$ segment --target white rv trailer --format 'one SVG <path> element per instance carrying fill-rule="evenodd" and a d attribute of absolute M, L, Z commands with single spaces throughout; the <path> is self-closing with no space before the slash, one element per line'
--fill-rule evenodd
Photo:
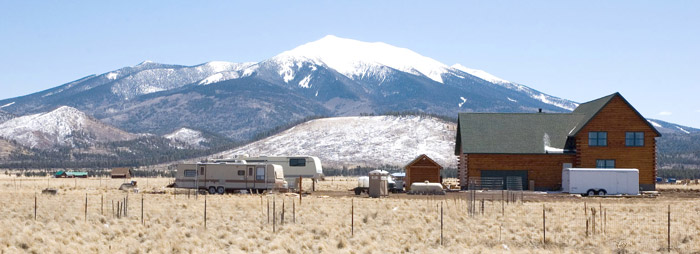
<path fill-rule="evenodd" d="M 254 163 L 240 162 L 238 163 L 208 163 L 186 164 L 178 164 L 175 182 L 175 188 L 184 188 L 206 190 L 211 194 L 222 194 L 227 191 L 240 190 L 246 190 L 260 192 L 273 189 L 283 189 L 287 187 L 282 167 L 279 165 L 268 163 Z"/>
<path fill-rule="evenodd" d="M 638 169 L 602 168 L 564 168 L 562 172 L 562 191 L 567 193 L 589 195 L 587 196 L 598 195 L 617 195 L 619 194 L 634 195 L 639 195 L 639 173 Z"/>
<path fill-rule="evenodd" d="M 300 177 L 307 178 L 320 179 L 324 176 L 323 174 L 321 161 L 318 157 L 310 156 L 261 156 L 253 157 L 242 155 L 233 159 L 221 160 L 216 160 L 216 162 L 230 162 L 244 160 L 248 163 L 269 163 L 281 165 L 284 170 L 285 178 L 296 178 Z"/>

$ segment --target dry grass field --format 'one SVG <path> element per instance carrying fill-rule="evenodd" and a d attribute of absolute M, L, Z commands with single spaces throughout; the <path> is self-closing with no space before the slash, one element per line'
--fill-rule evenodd
<path fill-rule="evenodd" d="M 641 253 L 667 251 L 668 235 L 668 210 L 670 205 L 671 221 L 670 236 L 672 252 L 689 253 L 700 251 L 700 188 L 661 186 L 662 194 L 655 198 L 582 198 L 569 195 L 524 193 L 524 202 L 501 202 L 502 192 L 477 192 L 473 215 L 469 213 L 468 193 L 449 193 L 445 196 L 410 196 L 399 194 L 380 199 L 351 195 L 348 189 L 354 187 L 354 179 L 331 178 L 316 185 L 317 191 L 300 198 L 294 194 L 247 195 L 244 194 L 187 196 L 186 191 L 164 188 L 172 179 L 157 178 L 137 179 L 140 193 L 128 192 L 128 215 L 117 219 L 112 211 L 112 202 L 123 201 L 127 193 L 116 189 L 125 181 L 98 178 L 82 179 L 19 178 L 1 176 L 0 180 L 0 249 L 2 253 L 298 253 Z M 40 194 L 47 187 L 59 189 L 57 195 Z M 543 209 L 546 213 L 546 240 L 543 244 Z M 35 195 L 37 202 L 36 221 L 34 217 Z M 311 189 L 311 182 L 305 182 L 305 189 Z M 205 201 L 207 220 L 205 229 L 204 220 Z M 284 205 L 284 224 L 281 218 Z M 143 225 L 141 218 L 143 198 Z"/>

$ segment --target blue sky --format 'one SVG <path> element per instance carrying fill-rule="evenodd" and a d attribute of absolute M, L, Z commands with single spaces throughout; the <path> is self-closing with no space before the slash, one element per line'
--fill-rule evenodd
<path fill-rule="evenodd" d="M 238 62 L 260 61 L 304 43 L 319 39 L 328 34 L 365 41 L 380 41 L 410 49 L 449 65 L 458 63 L 471 68 L 482 69 L 502 78 L 524 84 L 549 94 L 581 102 L 619 91 L 645 116 L 700 128 L 700 1 L 384 1 L 252 1 L 248 2 L 218 1 L 91 1 L 69 3 L 54 1 L 0 1 L 0 99 L 23 95 L 49 88 L 92 74 L 102 73 L 148 60 L 165 63 L 192 65 L 214 60 Z"/>

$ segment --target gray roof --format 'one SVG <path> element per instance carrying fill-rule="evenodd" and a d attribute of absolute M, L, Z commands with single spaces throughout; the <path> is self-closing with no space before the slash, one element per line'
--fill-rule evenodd
<path fill-rule="evenodd" d="M 566 151 L 557 151 L 557 149 L 567 149 L 566 144 L 569 134 L 586 115 L 581 114 L 561 113 L 459 113 L 457 147 L 463 144 L 462 153 L 471 153 L 540 154 L 548 152 L 561 153 Z M 456 150 L 456 154 L 460 153 Z"/>
<path fill-rule="evenodd" d="M 589 102 L 581 104 L 571 113 L 460 113 L 458 117 L 458 127 L 455 154 L 468 153 L 514 154 L 573 153 L 574 144 L 573 137 L 603 108 L 616 96 L 620 96 L 637 114 L 640 118 L 644 119 L 619 93 L 615 93 Z M 656 129 L 647 122 L 650 128 L 660 135 Z M 463 148 L 461 153 L 459 147 Z"/>

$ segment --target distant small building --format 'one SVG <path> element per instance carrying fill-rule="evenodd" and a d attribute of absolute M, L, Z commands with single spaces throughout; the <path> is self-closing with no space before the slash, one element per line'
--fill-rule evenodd
<path fill-rule="evenodd" d="M 428 181 L 432 183 L 441 183 L 441 170 L 443 167 L 433 160 L 426 155 L 422 154 L 413 160 L 404 167 L 405 171 L 405 177 L 404 179 L 406 191 L 409 191 L 412 183 L 417 182 L 423 182 Z"/>
<path fill-rule="evenodd" d="M 111 172 L 111 178 L 130 178 L 132 177 L 132 173 L 131 168 L 123 167 L 119 167 L 121 168 L 113 168 Z"/>
<path fill-rule="evenodd" d="M 61 170 L 60 170 L 55 173 L 55 177 L 58 178 L 87 178 L 88 174 L 88 172 L 68 172 Z"/>

